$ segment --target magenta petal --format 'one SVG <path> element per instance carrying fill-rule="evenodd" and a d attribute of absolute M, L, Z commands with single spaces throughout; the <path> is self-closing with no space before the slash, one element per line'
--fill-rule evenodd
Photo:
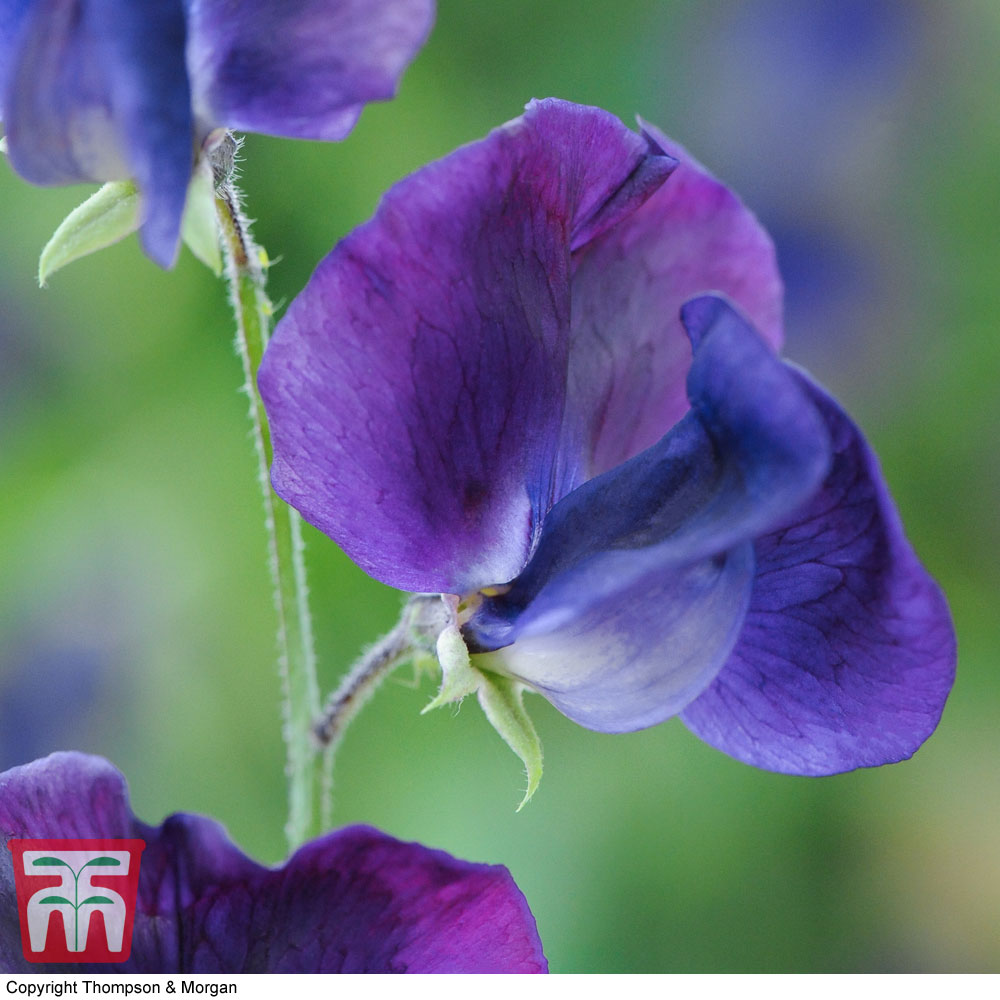
<path fill-rule="evenodd" d="M 237 17 L 228 0 L 190 0 L 188 61 L 198 118 L 209 125 L 224 123 L 231 128 L 299 138 L 341 140 L 353 126 L 365 102 L 392 98 L 401 74 L 428 36 L 434 17 L 434 0 L 243 0 Z"/>
<path fill-rule="evenodd" d="M 471 864 L 414 843 L 402 843 L 367 827 L 352 827 L 327 836 L 300 850 L 289 862 L 276 885 L 272 925 L 286 930 L 269 950 L 282 955 L 269 965 L 269 971 L 313 971 L 316 967 L 343 972 L 474 973 L 539 973 L 547 971 L 531 912 L 505 867 Z M 321 940 L 312 945 L 316 927 L 324 929 Z M 335 909 L 327 902 L 337 893 Z"/>
<path fill-rule="evenodd" d="M 159 827 L 148 827 L 131 816 L 124 778 L 103 759 L 65 752 L 0 774 L 0 834 L 5 838 L 138 838 L 145 839 L 131 957 L 111 972 L 544 972 L 547 968 L 530 910 L 504 867 L 466 863 L 417 844 L 402 843 L 367 827 L 346 828 L 305 845 L 279 869 L 265 869 L 239 852 L 214 820 L 180 814 L 170 817 Z M 109 971 L 108 965 L 39 966 L 23 959 L 9 856 L 0 860 L 0 966 L 5 971 Z"/>
<path fill-rule="evenodd" d="M 909 546 L 874 456 L 858 429 L 834 401 L 802 374 L 801 379 L 827 421 L 834 444 L 834 465 L 818 493 L 781 527 L 757 540 L 758 572 L 745 625 L 731 657 L 711 686 L 681 716 L 698 737 L 742 761 L 787 774 L 822 775 L 909 758 L 936 727 L 955 675 L 955 637 L 946 601 Z"/>
<path fill-rule="evenodd" d="M 736 304 L 773 348 L 780 347 L 782 287 L 771 238 L 744 204 L 685 151 L 652 126 L 643 123 L 648 138 L 680 163 L 669 179 L 640 208 L 575 254 L 572 287 L 573 337 L 571 355 L 569 412 L 576 417 L 586 456 L 584 478 L 604 472 L 656 443 L 686 410 L 685 380 L 691 359 L 690 344 L 679 319 L 681 304 L 699 293 L 721 292 Z"/>
<path fill-rule="evenodd" d="M 559 460 L 570 314 L 570 242 L 572 235 L 609 225 L 651 191 L 650 175 L 667 175 L 673 163 L 606 112 L 552 100 L 532 103 L 525 115 L 397 184 L 385 197 L 374 219 L 351 234 L 325 259 L 278 326 L 258 377 L 274 437 L 273 483 L 277 492 L 338 543 L 365 571 L 400 590 L 463 593 L 516 577 L 530 553 L 543 515 L 572 484 L 578 462 Z"/>

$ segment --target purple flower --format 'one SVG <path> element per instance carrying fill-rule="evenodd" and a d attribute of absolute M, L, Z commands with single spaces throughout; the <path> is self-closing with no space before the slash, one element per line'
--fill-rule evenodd
<path fill-rule="evenodd" d="M 220 127 L 302 138 L 338 140 L 350 132 L 365 102 L 391 98 L 400 75 L 426 37 L 433 19 L 433 0 L 246 0 L 237 6 L 217 0 L 0 0 L 0 106 L 12 165 L 26 179 L 42 186 L 133 178 L 144 196 L 143 247 L 156 262 L 169 267 L 175 259 L 188 182 L 201 146 Z"/>
<path fill-rule="evenodd" d="M 11 838 L 138 838 L 144 840 L 131 954 L 127 962 L 114 965 L 39 966 L 23 959 L 10 854 L 0 859 L 0 966 L 4 971 L 239 972 L 546 972 L 547 966 L 528 905 L 504 867 L 466 863 L 417 844 L 399 842 L 371 828 L 353 827 L 330 833 L 300 848 L 281 869 L 266 869 L 241 854 L 215 820 L 184 814 L 171 815 L 160 827 L 149 827 L 131 816 L 124 777 L 104 760 L 75 753 L 61 753 L 0 774 L 0 830 L 5 842 Z"/>
<path fill-rule="evenodd" d="M 779 360 L 781 287 L 770 239 L 732 193 L 651 126 L 637 136 L 603 111 L 549 100 L 531 104 L 524 116 L 404 180 L 386 195 L 374 219 L 343 240 L 322 263 L 277 329 L 259 376 L 275 439 L 274 488 L 375 578 L 407 591 L 459 594 L 463 631 L 475 667 L 523 682 L 581 725 L 607 732 L 634 731 L 678 714 L 699 737 L 745 762 L 784 772 L 820 775 L 909 757 L 936 726 L 954 674 L 954 638 L 946 602 L 908 545 L 874 457 L 851 419 L 807 375 Z"/>

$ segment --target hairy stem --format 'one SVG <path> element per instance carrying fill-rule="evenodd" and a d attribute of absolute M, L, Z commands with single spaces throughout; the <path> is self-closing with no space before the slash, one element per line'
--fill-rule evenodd
<path fill-rule="evenodd" d="M 433 650 L 435 640 L 447 620 L 447 608 L 439 595 L 416 595 L 407 601 L 399 620 L 393 629 L 362 654 L 343 678 L 337 688 L 330 696 L 314 727 L 314 736 L 324 752 L 322 803 L 322 820 L 325 827 L 331 824 L 334 759 L 347 727 L 386 677 L 397 667 L 421 653 L 428 654 Z"/>
<path fill-rule="evenodd" d="M 319 712 L 319 697 L 299 514 L 276 496 L 270 486 L 268 471 L 272 456 L 270 437 L 263 405 L 254 380 L 268 340 L 272 309 L 264 289 L 266 257 L 253 241 L 241 208 L 239 194 L 227 175 L 217 179 L 216 207 L 237 329 L 236 345 L 242 364 L 266 519 L 269 561 L 278 621 L 278 661 L 283 693 L 283 724 L 287 755 L 286 771 L 289 785 L 289 812 L 285 832 L 293 850 L 317 831 L 316 799 L 319 793 L 318 754 L 312 734 L 313 722 Z"/>

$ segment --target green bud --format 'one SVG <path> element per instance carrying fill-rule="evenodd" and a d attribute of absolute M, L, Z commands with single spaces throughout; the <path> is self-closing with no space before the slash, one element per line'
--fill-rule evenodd
<path fill-rule="evenodd" d="M 181 233 L 183 241 L 197 258 L 203 263 L 218 277 L 222 274 L 222 260 L 215 203 L 215 188 L 211 165 L 205 160 L 200 160 L 189 183 L 183 216 Z"/>
<path fill-rule="evenodd" d="M 472 667 L 468 650 L 457 624 L 452 624 L 445 627 L 438 637 L 436 648 L 438 660 L 442 670 L 442 683 L 437 696 L 423 709 L 421 714 L 450 703 L 459 702 L 469 695 L 476 692 L 482 682 L 482 675 Z"/>
<path fill-rule="evenodd" d="M 106 184 L 69 214 L 57 229 L 41 253 L 38 272 L 39 285 L 44 287 L 51 275 L 73 261 L 117 242 L 137 229 L 140 221 L 138 190 L 131 181 L 115 181 Z"/>

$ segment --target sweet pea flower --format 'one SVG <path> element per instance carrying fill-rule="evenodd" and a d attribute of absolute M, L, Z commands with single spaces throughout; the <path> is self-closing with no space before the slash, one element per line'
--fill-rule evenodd
<path fill-rule="evenodd" d="M 600 110 L 548 99 L 530 104 L 525 115 L 398 183 L 384 198 L 374 218 L 344 239 L 323 261 L 276 330 L 258 378 L 274 434 L 273 487 L 373 577 L 402 590 L 454 595 L 472 668 L 541 694 L 572 721 L 602 732 L 634 731 L 677 715 L 702 739 L 744 762 L 782 772 L 817 776 L 910 757 L 937 725 L 953 677 L 956 646 L 946 602 L 909 547 L 875 459 L 850 417 L 808 376 L 780 359 L 781 287 L 771 242 L 749 211 L 685 152 L 648 124 L 637 135 Z"/>
<path fill-rule="evenodd" d="M 8 153 L 14 169 L 32 184 L 59 185 L 85 181 L 134 180 L 143 198 L 141 240 L 147 255 L 169 268 L 176 257 L 188 184 L 203 146 L 211 146 L 220 128 L 311 139 L 340 140 L 352 129 L 365 102 L 392 98 L 400 75 L 428 35 L 433 16 L 433 0 L 244 0 L 239 5 L 215 0 L 0 0 L 0 116 L 5 124 Z"/>
<path fill-rule="evenodd" d="M 357 826 L 330 833 L 302 847 L 280 868 L 268 870 L 241 854 L 214 820 L 187 814 L 169 816 L 160 827 L 149 827 L 131 814 L 124 777 L 105 760 L 77 753 L 59 753 L 0 774 L 0 831 L 5 845 L 12 838 L 107 838 L 144 840 L 130 958 L 117 964 L 40 965 L 24 959 L 10 852 L 0 861 L 0 966 L 6 972 L 345 972 L 504 972 L 537 973 L 548 971 L 534 922 L 524 899 L 505 867 L 468 863 L 418 844 L 401 842 L 370 828 Z"/>

